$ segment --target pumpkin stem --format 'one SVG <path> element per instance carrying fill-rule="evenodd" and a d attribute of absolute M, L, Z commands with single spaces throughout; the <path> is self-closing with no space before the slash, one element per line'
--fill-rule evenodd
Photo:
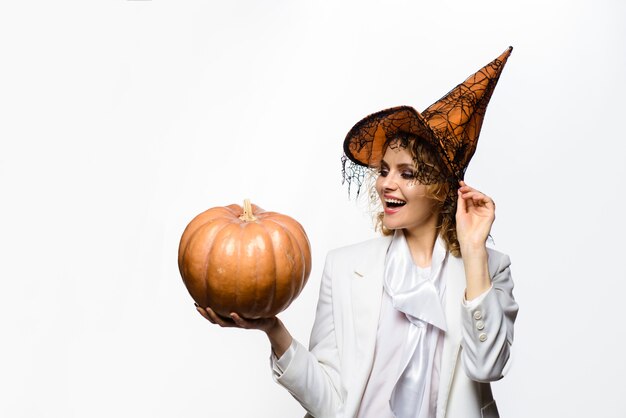
<path fill-rule="evenodd" d="M 250 199 L 244 199 L 243 214 L 238 218 L 246 222 L 251 222 L 256 220 L 257 219 L 253 214 L 253 212 L 251 204 Z"/>

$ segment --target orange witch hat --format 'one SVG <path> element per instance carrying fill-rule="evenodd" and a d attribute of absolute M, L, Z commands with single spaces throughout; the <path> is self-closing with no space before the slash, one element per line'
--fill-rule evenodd
<path fill-rule="evenodd" d="M 376 169 L 381 161 L 384 147 L 387 141 L 401 134 L 407 134 L 421 138 L 434 147 L 439 153 L 450 175 L 456 180 L 462 180 L 466 169 L 475 151 L 487 106 L 502 70 L 513 48 L 511 46 L 497 58 L 479 70 L 421 113 L 408 106 L 399 106 L 372 114 L 359 121 L 348 133 L 344 142 L 345 157 L 357 165 Z M 350 181 L 351 174 L 347 173 L 344 159 L 344 177 Z M 354 173 L 360 171 L 352 169 Z"/>

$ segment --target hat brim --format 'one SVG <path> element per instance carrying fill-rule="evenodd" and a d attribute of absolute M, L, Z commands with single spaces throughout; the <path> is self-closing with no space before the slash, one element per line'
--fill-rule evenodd
<path fill-rule="evenodd" d="M 366 117 L 353 126 L 348 133 L 344 142 L 344 152 L 347 158 L 359 165 L 371 168 L 378 168 L 383 157 L 383 150 L 386 142 L 398 133 L 407 133 L 420 137 L 438 150 L 440 145 L 436 136 L 420 113 L 410 106 L 400 106 L 377 112 Z"/>

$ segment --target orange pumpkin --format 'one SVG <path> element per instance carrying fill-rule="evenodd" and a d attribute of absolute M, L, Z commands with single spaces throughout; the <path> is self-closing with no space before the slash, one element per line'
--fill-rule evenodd
<path fill-rule="evenodd" d="M 219 315 L 226 316 L 235 311 L 245 318 L 253 319 L 273 316 L 287 308 L 300 293 L 307 281 L 311 268 L 311 255 L 310 246 L 306 233 L 300 224 L 288 216 L 273 212 L 267 212 L 246 200 L 243 208 L 237 204 L 212 208 L 198 215 L 189 223 L 181 237 L 178 256 L 179 269 L 185 285 L 193 299 L 202 307 L 210 307 Z"/>

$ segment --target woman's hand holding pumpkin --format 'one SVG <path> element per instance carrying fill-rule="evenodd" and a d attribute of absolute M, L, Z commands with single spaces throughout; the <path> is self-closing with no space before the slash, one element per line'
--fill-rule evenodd
<path fill-rule="evenodd" d="M 209 307 L 204 308 L 195 303 L 197 311 L 208 321 L 221 327 L 232 327 L 246 329 L 257 329 L 265 332 L 269 339 L 273 350 L 278 358 L 290 347 L 292 341 L 292 337 L 280 320 L 275 316 L 269 318 L 251 319 L 244 319 L 236 313 L 231 313 L 229 318 L 225 318 L 217 314 Z"/>
<path fill-rule="evenodd" d="M 220 316 L 209 307 L 203 308 L 196 304 L 196 310 L 206 319 L 210 322 L 218 325 L 222 327 L 234 327 L 246 329 L 257 329 L 266 332 L 274 326 L 277 321 L 277 317 L 255 319 L 253 320 L 243 318 L 236 313 L 231 313 L 229 318 L 227 318 Z"/>

